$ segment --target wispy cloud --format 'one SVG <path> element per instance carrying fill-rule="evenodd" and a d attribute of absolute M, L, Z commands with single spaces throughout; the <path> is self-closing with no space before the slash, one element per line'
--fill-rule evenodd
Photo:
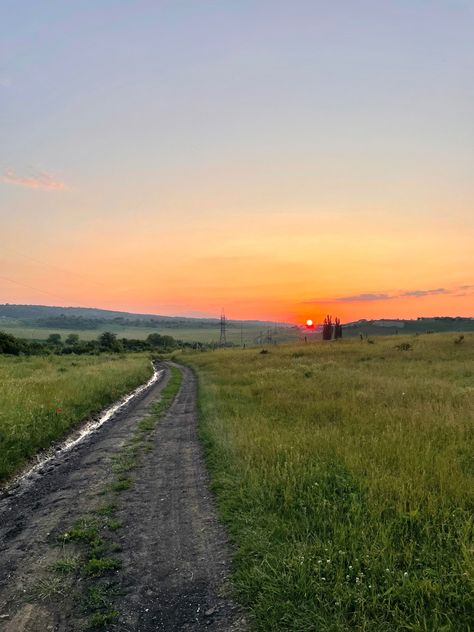
<path fill-rule="evenodd" d="M 349 302 L 370 301 L 387 300 L 395 297 L 385 293 L 363 293 L 359 294 L 336 298 L 334 302 Z"/>
<path fill-rule="evenodd" d="M 422 290 L 406 291 L 401 293 L 400 296 L 409 297 L 421 297 L 434 295 L 447 294 L 451 294 L 453 290 L 449 290 L 444 288 L 435 288 L 437 289 Z"/>
<path fill-rule="evenodd" d="M 463 285 L 450 289 L 442 288 L 411 290 L 398 291 L 393 293 L 383 292 L 370 292 L 338 297 L 324 298 L 315 298 L 303 302 L 303 304 L 338 303 L 382 301 L 390 300 L 400 298 L 421 298 L 429 296 L 442 295 L 450 295 L 459 296 L 465 294 L 459 294 L 459 290 L 469 293 L 474 287 L 473 285 Z"/>
<path fill-rule="evenodd" d="M 30 188 L 52 190 L 61 190 L 65 189 L 65 183 L 58 179 L 54 176 L 45 172 L 38 172 L 25 176 L 18 175 L 13 170 L 9 169 L 3 175 L 1 179 L 4 183 Z"/>

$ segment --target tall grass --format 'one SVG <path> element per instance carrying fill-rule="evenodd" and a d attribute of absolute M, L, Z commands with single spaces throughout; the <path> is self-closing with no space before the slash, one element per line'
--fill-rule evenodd
<path fill-rule="evenodd" d="M 53 442 L 64 435 L 71 426 L 85 417 L 109 404 L 150 377 L 152 370 L 149 359 L 146 355 L 113 356 L 102 355 L 98 356 L 0 357 L 0 482 L 10 476 L 40 449 L 47 448 Z"/>
<path fill-rule="evenodd" d="M 397 630 L 462 632 L 474 629 L 473 591 L 474 429 L 474 336 L 468 335 L 462 344 L 454 344 L 455 335 L 434 335 L 409 338 L 396 337 L 379 339 L 373 345 L 358 341 L 289 345 L 261 354 L 256 350 L 207 352 L 190 358 L 200 377 L 201 429 L 221 513 L 236 545 L 235 580 L 242 599 L 252 612 L 255 630 L 329 631 L 358 630 L 380 632 Z M 406 351 L 395 348 L 403 341 L 413 346 Z"/>

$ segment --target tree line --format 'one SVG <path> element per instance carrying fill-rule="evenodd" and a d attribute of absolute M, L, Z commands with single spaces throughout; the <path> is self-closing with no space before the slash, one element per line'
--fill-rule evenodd
<path fill-rule="evenodd" d="M 10 334 L 0 331 L 0 354 L 18 355 L 77 354 L 96 354 L 104 352 L 113 353 L 148 351 L 169 351 L 184 347 L 195 348 L 200 348 L 202 343 L 190 343 L 175 339 L 171 336 L 152 333 L 145 339 L 118 338 L 116 333 L 104 332 L 94 340 L 81 340 L 78 334 L 71 333 L 63 339 L 60 333 L 51 333 L 46 341 L 31 341 L 16 337 Z"/>

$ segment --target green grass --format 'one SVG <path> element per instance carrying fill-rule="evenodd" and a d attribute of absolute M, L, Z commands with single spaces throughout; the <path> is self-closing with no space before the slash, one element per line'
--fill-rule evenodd
<path fill-rule="evenodd" d="M 83 608 L 86 613 L 91 615 L 89 619 L 89 624 L 86 629 L 102 629 L 109 625 L 114 623 L 118 617 L 119 613 L 111 607 L 111 603 L 120 595 L 120 591 L 116 585 L 106 583 L 104 584 L 93 584 L 88 586 L 85 597 L 83 600 Z"/>
<path fill-rule="evenodd" d="M 182 380 L 182 375 L 180 370 L 176 366 L 171 366 L 171 375 L 168 383 L 161 393 L 160 399 L 152 406 L 152 413 L 155 419 L 161 417 L 169 407 L 177 394 L 180 388 Z M 139 425 L 139 430 L 143 431 L 144 427 L 146 431 L 146 420 L 142 420 Z"/>
<path fill-rule="evenodd" d="M 121 561 L 115 558 L 109 557 L 103 557 L 97 558 L 93 557 L 87 561 L 84 565 L 83 569 L 86 575 L 93 577 L 101 577 L 115 570 L 120 569 L 122 565 Z"/>
<path fill-rule="evenodd" d="M 474 629 L 473 561 L 474 459 L 474 336 L 468 333 L 463 344 L 454 344 L 454 335 L 378 338 L 373 345 L 358 341 L 288 345 L 261 355 L 257 350 L 209 352 L 188 356 L 200 377 L 201 430 L 221 514 L 236 546 L 234 581 L 244 604 L 249 608 L 255 631 L 341 632 L 351 629 L 375 632 L 412 631 L 468 632 Z M 411 350 L 396 349 L 401 342 L 410 342 Z"/>
<path fill-rule="evenodd" d="M 117 620 L 119 613 L 114 610 L 110 610 L 105 612 L 98 612 L 94 613 L 91 619 L 91 629 L 101 629 L 107 626 L 113 624 Z"/>
<path fill-rule="evenodd" d="M 132 485 L 132 479 L 128 477 L 121 477 L 113 483 L 112 483 L 111 487 L 111 491 L 118 492 L 122 492 L 128 490 Z"/>
<path fill-rule="evenodd" d="M 80 561 L 78 555 L 70 555 L 64 557 L 59 560 L 53 565 L 52 570 L 65 574 L 75 573 L 79 569 Z"/>
<path fill-rule="evenodd" d="M 120 356 L 82 356 L 14 357 L 0 356 L 0 482 L 15 473 L 27 460 L 40 450 L 48 447 L 55 441 L 64 436 L 71 427 L 82 419 L 108 405 L 149 378 L 152 372 L 149 358 L 145 353 Z"/>

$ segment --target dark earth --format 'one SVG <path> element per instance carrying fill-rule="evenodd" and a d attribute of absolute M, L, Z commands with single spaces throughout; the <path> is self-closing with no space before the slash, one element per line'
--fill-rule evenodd
<path fill-rule="evenodd" d="M 243 613 L 233 600 L 229 578 L 231 553 L 224 529 L 218 521 L 197 429 L 197 389 L 195 376 L 188 368 L 179 366 L 183 378 L 181 388 L 164 417 L 159 420 L 151 432 L 151 443 L 140 465 L 133 473 L 133 486 L 120 494 L 118 516 L 123 526 L 117 533 L 121 569 L 114 571 L 113 582 L 121 588 L 113 606 L 119 617 L 101 629 L 129 632 L 210 630 L 216 632 L 243 632 L 247 627 Z M 161 379 L 130 402 L 111 419 L 69 452 L 58 454 L 33 480 L 22 482 L 0 493 L 0 630 L 7 632 L 77 631 L 90 629 L 82 605 L 87 582 L 80 578 L 52 578 L 51 567 L 64 553 L 58 545 L 58 535 L 66 532 L 76 520 L 104 503 L 104 490 L 113 481 L 112 460 L 130 438 L 140 420 L 147 416 L 170 377 L 169 364 L 164 363 Z"/>

